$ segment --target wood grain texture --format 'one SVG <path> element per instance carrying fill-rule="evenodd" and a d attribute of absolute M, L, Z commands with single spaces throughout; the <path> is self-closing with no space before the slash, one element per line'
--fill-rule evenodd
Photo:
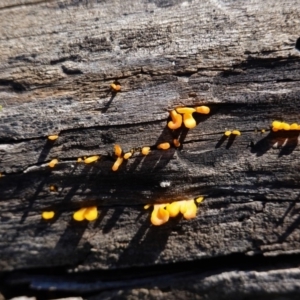
<path fill-rule="evenodd" d="M 1 1 L 0 8 L 0 134 L 0 195 L 0 271 L 47 267 L 62 267 L 83 271 L 126 268 L 195 261 L 234 254 L 275 256 L 299 253 L 300 240 L 299 221 L 299 133 L 295 131 L 274 133 L 269 131 L 272 120 L 299 122 L 300 70 L 300 52 L 294 47 L 299 36 L 300 5 L 297 0 L 265 1 L 250 2 L 225 0 L 195 1 L 166 0 L 132 1 L 15 1 Z M 206 196 L 195 220 L 187 221 L 178 218 L 161 227 L 150 226 L 149 212 L 142 209 L 144 204 L 194 198 L 200 195 Z M 183 129 L 172 131 L 167 128 L 168 111 L 180 105 L 208 105 L 212 112 L 206 116 L 196 115 L 197 127 L 191 130 Z M 147 158 L 137 152 L 115 172 L 111 170 L 114 160 L 112 153 L 115 143 L 120 144 L 125 152 L 143 146 L 153 147 Z M 97 221 L 90 223 L 71 221 L 75 209 L 96 204 L 101 212 Z M 179 137 L 182 147 L 165 151 L 156 150 L 156 144 Z M 76 163 L 77 157 L 100 155 L 100 161 L 90 165 Z M 55 221 L 41 222 L 41 212 L 48 209 L 56 211 Z M 223 132 L 238 128 L 243 135 L 224 139 Z M 111 82 L 118 82 L 122 88 L 118 94 L 110 90 Z M 51 170 L 47 164 L 53 158 L 58 158 L 59 164 Z M 51 142 L 46 140 L 49 134 L 59 134 L 58 140 Z M 55 185 L 58 191 L 50 192 L 50 185 Z"/>

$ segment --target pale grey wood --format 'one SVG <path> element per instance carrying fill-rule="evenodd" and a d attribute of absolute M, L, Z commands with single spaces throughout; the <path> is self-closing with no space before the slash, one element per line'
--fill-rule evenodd
<path fill-rule="evenodd" d="M 299 123 L 300 53 L 294 48 L 299 35 L 300 6 L 297 0 L 265 1 L 145 1 L 116 1 L 1 1 L 0 6 L 0 140 L 0 231 L 0 267 L 2 271 L 50 266 L 65 266 L 79 270 L 104 269 L 180 262 L 225 256 L 234 253 L 249 255 L 284 255 L 299 253 L 299 132 L 270 133 L 269 126 L 274 119 Z M 175 220 L 162 227 L 151 227 L 148 213 L 142 209 L 144 204 L 194 198 L 200 195 L 206 196 L 196 219 L 191 221 Z M 198 126 L 192 130 L 170 131 L 167 127 L 168 111 L 179 105 L 197 106 L 204 104 L 212 108 L 210 116 L 197 116 Z M 125 151 L 143 146 L 151 146 L 154 150 L 146 158 L 137 153 L 116 172 L 111 172 L 113 147 L 118 142 Z M 100 218 L 91 224 L 72 222 L 72 213 L 81 206 L 98 205 Z M 180 136 L 182 148 L 160 151 L 155 149 L 156 144 Z M 101 154 L 101 159 L 92 165 L 76 164 L 77 157 Z M 41 211 L 52 208 L 58 215 L 52 223 L 41 222 Z M 221 138 L 226 129 L 239 129 L 242 134 L 234 139 Z M 109 87 L 111 82 L 120 82 L 122 89 L 120 93 L 113 94 Z M 59 158 L 59 163 L 53 170 L 46 165 L 52 158 Z M 49 134 L 60 134 L 55 143 L 46 141 Z M 57 192 L 50 192 L 49 185 L 56 185 Z M 165 182 L 171 185 L 163 188 Z"/>

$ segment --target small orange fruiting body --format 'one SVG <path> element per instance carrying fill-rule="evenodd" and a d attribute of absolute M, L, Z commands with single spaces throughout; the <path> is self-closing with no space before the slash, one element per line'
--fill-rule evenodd
<path fill-rule="evenodd" d="M 171 119 L 173 120 L 168 122 L 168 127 L 173 130 L 180 128 L 182 124 L 182 116 L 175 111 L 177 110 L 172 110 L 170 113 L 170 115 Z"/>
<path fill-rule="evenodd" d="M 122 157 L 118 157 L 114 164 L 112 168 L 113 171 L 117 171 L 119 167 L 122 163 L 123 162 L 123 158 Z"/>
<path fill-rule="evenodd" d="M 280 128 L 282 122 L 278 121 L 273 121 L 272 123 L 272 127 L 278 129 Z"/>
<path fill-rule="evenodd" d="M 232 132 L 230 131 L 225 131 L 224 135 L 228 137 L 229 136 L 230 136 Z"/>
<path fill-rule="evenodd" d="M 42 217 L 43 219 L 48 220 L 53 218 L 55 214 L 54 211 L 46 211 L 42 212 Z"/>
<path fill-rule="evenodd" d="M 92 206 L 94 207 L 82 208 L 80 209 L 73 214 L 73 219 L 77 221 L 82 221 L 85 219 L 89 221 L 91 221 L 95 220 L 98 216 L 98 211 L 96 206 Z"/>
<path fill-rule="evenodd" d="M 123 157 L 126 161 L 128 159 L 132 156 L 132 152 L 128 152 L 126 153 L 125 153 Z"/>
<path fill-rule="evenodd" d="M 173 143 L 176 148 L 180 147 L 181 144 L 180 143 L 178 139 L 174 139 L 173 142 Z"/>
<path fill-rule="evenodd" d="M 115 144 L 117 145 L 114 145 L 114 152 L 117 157 L 121 157 L 122 153 L 122 149 L 119 144 Z"/>
<path fill-rule="evenodd" d="M 181 114 L 191 114 L 197 111 L 196 110 L 196 109 L 188 107 L 179 107 L 181 108 L 176 108 L 176 111 Z"/>
<path fill-rule="evenodd" d="M 98 160 L 100 156 L 95 155 L 97 156 L 93 156 L 86 158 L 85 157 L 84 163 L 86 163 L 87 164 L 92 163 Z"/>
<path fill-rule="evenodd" d="M 98 215 L 98 211 L 96 206 L 94 206 L 92 207 L 86 208 L 84 215 L 84 218 L 89 221 L 93 221 L 93 220 L 97 219 Z"/>
<path fill-rule="evenodd" d="M 297 130 L 298 128 L 298 124 L 296 123 L 294 123 L 290 125 L 290 130 Z"/>
<path fill-rule="evenodd" d="M 166 142 L 164 143 L 160 143 L 162 144 L 157 145 L 157 149 L 166 150 L 170 148 L 170 143 Z"/>
<path fill-rule="evenodd" d="M 196 107 L 196 112 L 198 113 L 205 114 L 209 114 L 210 112 L 210 108 L 206 106 L 199 106 L 201 107 Z"/>
<path fill-rule="evenodd" d="M 54 159 L 50 161 L 48 165 L 49 167 L 53 168 L 58 162 L 58 160 L 56 159 Z"/>
<path fill-rule="evenodd" d="M 148 155 L 150 152 L 150 147 L 143 147 L 141 151 L 142 154 L 144 155 Z"/>
<path fill-rule="evenodd" d="M 54 191 L 53 192 L 57 191 L 57 190 L 56 186 L 52 185 L 49 187 L 50 191 Z"/>
<path fill-rule="evenodd" d="M 192 115 L 193 114 L 185 113 L 183 116 L 183 120 L 185 127 L 191 129 L 195 127 L 196 127 L 196 122 Z"/>
<path fill-rule="evenodd" d="M 154 204 L 154 208 L 152 213 L 151 216 L 151 223 L 156 226 L 157 226 L 161 225 L 165 223 L 169 220 L 169 213 L 165 208 L 166 205 L 164 204 Z"/>
<path fill-rule="evenodd" d="M 113 89 L 115 92 L 119 92 L 121 90 L 121 86 L 114 83 L 113 82 L 110 86 L 112 90 Z"/>
<path fill-rule="evenodd" d="M 78 158 L 77 161 L 78 163 L 82 162 L 82 158 Z"/>
<path fill-rule="evenodd" d="M 180 205 L 181 205 L 180 201 L 177 201 L 173 202 L 169 204 L 167 204 L 166 209 L 169 213 L 170 218 L 171 217 L 175 217 L 179 214 L 180 210 Z"/>
<path fill-rule="evenodd" d="M 283 123 L 283 130 L 290 130 L 290 125 L 287 123 L 283 122 L 282 125 Z"/>
<path fill-rule="evenodd" d="M 187 200 L 185 206 L 185 212 L 183 214 L 184 218 L 189 220 L 190 219 L 195 218 L 196 216 L 197 211 L 197 207 L 193 199 L 189 200 Z"/>
<path fill-rule="evenodd" d="M 51 135 L 47 137 L 49 138 L 48 139 L 52 141 L 56 140 L 58 137 L 58 135 Z"/>
<path fill-rule="evenodd" d="M 240 136 L 241 134 L 241 132 L 237 130 L 233 130 L 232 133 L 233 135 L 237 135 Z"/>

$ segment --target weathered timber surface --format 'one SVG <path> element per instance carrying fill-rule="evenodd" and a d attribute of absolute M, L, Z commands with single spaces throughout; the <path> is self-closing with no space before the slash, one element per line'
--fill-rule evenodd
<path fill-rule="evenodd" d="M 274 119 L 300 123 L 300 53 L 295 47 L 299 47 L 300 5 L 298 0 L 264 1 L 183 1 L 179 0 L 83 1 L 14 1 L 0 3 L 0 162 L 0 262 L 4 282 L 13 287 L 15 270 L 33 270 L 47 267 L 66 268 L 70 271 L 115 270 L 137 266 L 147 268 L 157 264 L 164 265 L 212 260 L 222 256 L 229 269 L 233 260 L 231 255 L 260 256 L 295 257 L 283 270 L 270 267 L 253 277 L 255 266 L 238 274 L 236 265 L 231 272 L 219 270 L 212 282 L 204 271 L 196 273 L 197 283 L 191 285 L 183 273 L 179 277 L 182 281 L 181 292 L 176 294 L 178 283 L 170 270 L 169 291 L 161 295 L 152 294 L 150 284 L 145 297 L 185 297 L 199 293 L 207 294 L 207 299 L 222 299 L 213 294 L 216 285 L 222 290 L 230 287 L 223 297 L 232 298 L 234 287 L 240 286 L 237 297 L 254 294 L 263 296 L 285 295 L 279 279 L 289 282 L 286 297 L 291 300 L 299 289 L 299 273 L 296 269 L 300 246 L 300 215 L 299 132 L 269 132 L 269 125 Z M 142 209 L 144 204 L 194 198 L 200 195 L 206 196 L 195 220 L 188 221 L 178 218 L 161 227 L 150 226 L 149 212 Z M 209 116 L 196 116 L 198 126 L 191 130 L 181 129 L 173 132 L 166 127 L 169 110 L 180 105 L 208 105 L 211 109 Z M 120 144 L 125 152 L 143 146 L 154 148 L 146 158 L 136 153 L 114 173 L 111 168 L 114 161 L 112 150 L 115 143 Z M 72 213 L 79 208 L 97 204 L 101 215 L 94 223 L 72 221 Z M 115 289 L 107 297 L 140 297 L 133 284 L 92 289 L 88 291 Z M 154 149 L 159 142 L 170 141 L 177 137 L 183 146 L 163 151 Z M 101 154 L 101 159 L 92 165 L 76 164 L 77 157 Z M 41 221 L 41 212 L 48 209 L 56 211 L 56 218 L 50 222 Z M 243 135 L 225 140 L 223 133 L 227 130 L 239 129 Z M 113 94 L 108 86 L 113 82 L 121 83 L 122 91 Z M 51 170 L 47 164 L 53 158 L 59 158 L 59 164 Z M 60 134 L 55 142 L 46 141 L 49 134 Z M 57 280 L 47 278 L 41 289 L 47 290 L 47 280 L 58 285 Z M 58 188 L 56 192 L 49 191 L 52 184 Z M 235 281 L 242 276 L 240 285 Z M 266 285 L 259 284 L 263 277 Z M 268 129 L 263 135 L 260 129 Z"/>

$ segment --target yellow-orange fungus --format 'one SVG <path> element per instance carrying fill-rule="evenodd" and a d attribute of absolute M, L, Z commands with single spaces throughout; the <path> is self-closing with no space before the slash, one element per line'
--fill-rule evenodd
<path fill-rule="evenodd" d="M 58 135 L 51 135 L 47 137 L 49 138 L 48 139 L 52 141 L 56 140 L 58 137 Z"/>
<path fill-rule="evenodd" d="M 114 144 L 114 152 L 116 156 L 121 157 L 122 153 L 122 149 L 121 149 L 120 145 L 116 144 L 115 146 Z"/>
<path fill-rule="evenodd" d="M 125 153 L 123 157 L 125 160 L 129 159 L 132 155 L 132 153 L 130 152 L 126 152 L 128 153 Z"/>
<path fill-rule="evenodd" d="M 181 200 L 183 201 L 178 201 L 180 204 L 180 211 L 182 214 L 186 214 L 185 213 L 187 210 L 187 200 Z"/>
<path fill-rule="evenodd" d="M 274 127 L 280 130 L 284 129 L 284 122 L 281 122 L 278 128 L 276 127 Z"/>
<path fill-rule="evenodd" d="M 142 152 L 143 155 L 148 155 L 150 151 L 150 147 L 143 147 L 141 152 Z"/>
<path fill-rule="evenodd" d="M 296 123 L 294 123 L 290 125 L 290 130 L 297 130 L 298 128 L 298 124 Z"/>
<path fill-rule="evenodd" d="M 198 113 L 205 114 L 209 114 L 210 112 L 210 108 L 206 106 L 199 106 L 201 107 L 196 107 L 196 112 Z"/>
<path fill-rule="evenodd" d="M 170 148 L 170 143 L 166 142 L 167 143 L 162 143 L 158 145 L 157 144 L 157 148 L 162 150 L 166 150 Z"/>
<path fill-rule="evenodd" d="M 185 127 L 191 129 L 195 127 L 196 126 L 196 122 L 192 115 L 193 114 L 185 113 L 183 116 L 183 120 Z"/>
<path fill-rule="evenodd" d="M 168 122 L 168 127 L 173 130 L 180 128 L 182 124 L 182 116 L 175 111 L 177 110 L 172 110 L 170 113 L 170 115 L 171 119 L 173 120 Z"/>
<path fill-rule="evenodd" d="M 279 129 L 274 127 L 272 129 L 273 132 L 277 132 Z"/>
<path fill-rule="evenodd" d="M 193 199 L 191 200 L 187 200 L 186 203 L 185 207 L 186 209 L 184 213 L 183 214 L 184 218 L 187 219 L 191 219 L 196 217 L 197 209 L 197 207 Z"/>
<path fill-rule="evenodd" d="M 54 211 L 44 211 L 42 214 L 42 218 L 46 220 L 51 219 L 53 218 L 55 214 Z"/>
<path fill-rule="evenodd" d="M 174 202 L 169 204 L 167 204 L 166 209 L 169 213 L 170 218 L 171 217 L 175 217 L 179 214 L 180 210 L 180 205 L 182 204 L 178 201 Z"/>
<path fill-rule="evenodd" d="M 49 191 L 57 191 L 57 190 L 56 186 L 52 185 L 51 185 L 49 189 L 51 190 Z"/>
<path fill-rule="evenodd" d="M 152 204 L 148 204 L 144 206 L 144 208 L 145 210 L 149 208 L 151 205 Z"/>
<path fill-rule="evenodd" d="M 81 208 L 80 210 L 76 211 L 73 215 L 73 219 L 77 221 L 83 221 L 85 218 L 84 214 L 85 215 L 86 208 Z"/>
<path fill-rule="evenodd" d="M 265 129 L 263 129 L 262 128 L 261 133 L 265 133 Z"/>
<path fill-rule="evenodd" d="M 78 163 L 82 162 L 82 158 L 78 158 L 77 161 Z"/>
<path fill-rule="evenodd" d="M 232 133 L 234 135 L 239 135 L 237 136 L 241 135 L 241 132 L 237 130 L 233 130 Z"/>
<path fill-rule="evenodd" d="M 180 147 L 181 144 L 180 143 L 178 139 L 174 139 L 173 142 L 174 146 L 176 147 Z"/>
<path fill-rule="evenodd" d="M 195 199 L 196 203 L 198 203 L 198 204 L 202 202 L 204 199 L 204 198 L 205 197 L 201 196 Z"/>
<path fill-rule="evenodd" d="M 84 213 L 84 218 L 89 221 L 93 221 L 93 220 L 97 219 L 98 215 L 98 211 L 96 206 L 92 206 L 94 207 L 90 207 L 86 208 L 86 209 Z"/>
<path fill-rule="evenodd" d="M 113 89 L 113 90 L 117 92 L 121 90 L 121 86 L 113 83 L 109 86 Z"/>
<path fill-rule="evenodd" d="M 54 159 L 50 161 L 48 165 L 49 167 L 53 168 L 58 162 L 58 160 L 56 159 Z"/>
<path fill-rule="evenodd" d="M 122 157 L 118 157 L 114 164 L 112 168 L 113 171 L 117 171 L 119 167 L 122 163 L 123 162 L 123 158 Z"/>
<path fill-rule="evenodd" d="M 176 111 L 181 114 L 191 114 L 197 111 L 195 110 L 197 109 L 186 107 L 182 107 L 180 108 L 176 108 Z"/>
<path fill-rule="evenodd" d="M 280 125 L 281 127 L 281 122 L 279 121 L 273 121 L 272 123 L 272 127 L 275 128 L 279 129 Z"/>
<path fill-rule="evenodd" d="M 152 213 L 151 216 L 151 223 L 156 226 L 157 226 L 161 225 L 165 223 L 169 220 L 169 213 L 165 208 L 166 205 L 164 204 L 154 204 L 154 208 Z"/>
<path fill-rule="evenodd" d="M 231 135 L 231 131 L 225 131 L 224 135 L 228 137 L 229 136 Z"/>
<path fill-rule="evenodd" d="M 290 130 L 290 125 L 287 123 L 283 122 L 283 129 L 286 130 Z"/>
<path fill-rule="evenodd" d="M 98 160 L 99 158 L 99 156 L 92 156 L 87 158 L 84 160 L 84 164 L 85 163 L 87 164 L 92 163 Z"/>

